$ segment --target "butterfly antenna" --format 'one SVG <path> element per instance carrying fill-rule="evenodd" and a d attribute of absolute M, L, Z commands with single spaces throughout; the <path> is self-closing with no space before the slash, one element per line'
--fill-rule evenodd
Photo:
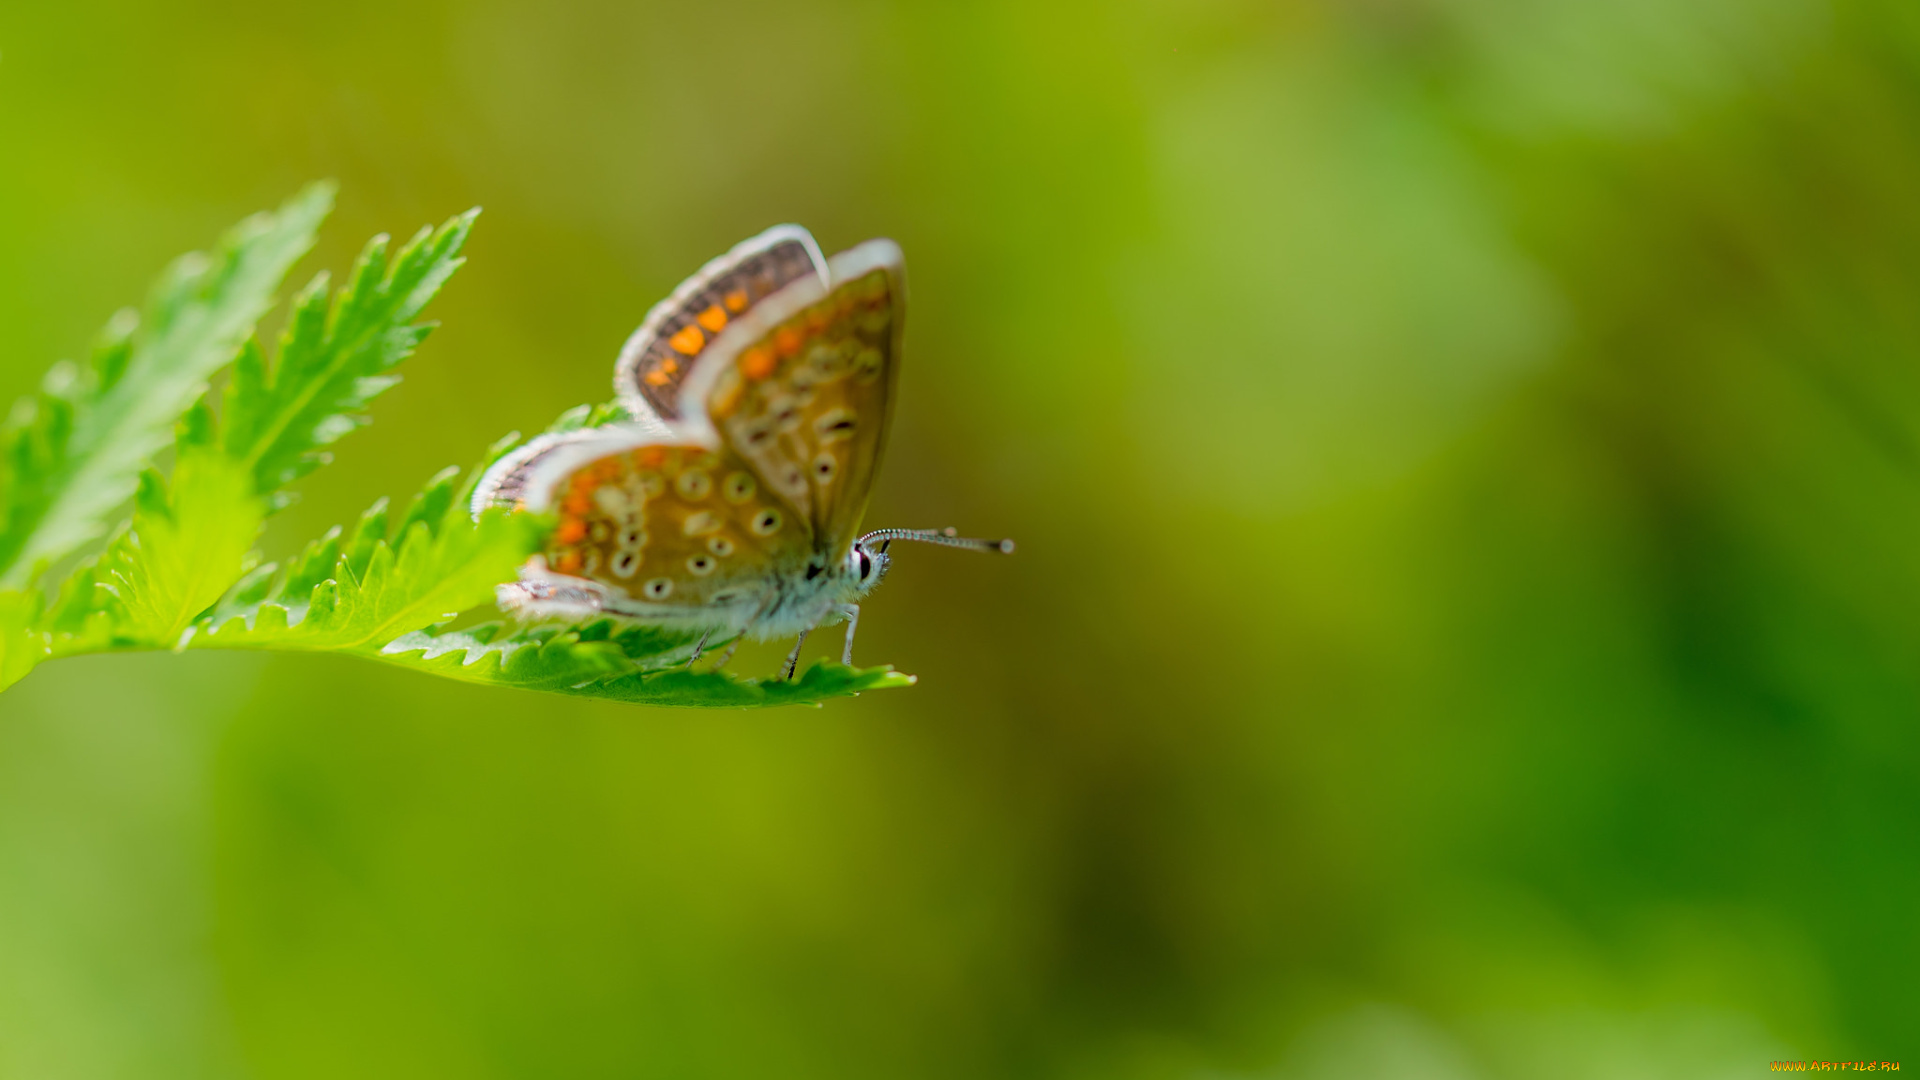
<path fill-rule="evenodd" d="M 878 542 L 881 546 L 879 550 L 884 551 L 887 544 L 895 540 L 910 540 L 975 551 L 1010 554 L 1016 549 L 1012 539 L 991 540 L 959 537 L 955 528 L 937 529 L 885 529 L 873 531 L 860 537 L 858 543 L 863 546 Z"/>

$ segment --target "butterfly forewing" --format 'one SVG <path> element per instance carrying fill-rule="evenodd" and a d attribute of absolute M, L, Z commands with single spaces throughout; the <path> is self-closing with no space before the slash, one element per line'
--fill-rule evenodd
<path fill-rule="evenodd" d="M 809 278 L 824 280 L 825 265 L 811 236 L 803 229 L 792 225 L 776 227 L 740 245 L 687 280 L 668 299 L 655 307 L 622 351 L 615 370 L 615 390 L 637 416 L 645 409 L 664 420 L 679 419 L 678 391 L 705 350 L 724 329 L 763 300 L 795 282 Z"/>
<path fill-rule="evenodd" d="M 748 462 L 765 485 L 809 521 L 816 547 L 831 565 L 846 554 L 871 492 L 890 418 L 903 307 L 896 248 L 889 244 L 876 253 L 864 246 L 835 259 L 837 271 L 848 260 L 831 291 L 784 318 L 738 354 L 713 383 L 706 402 L 709 417 L 724 445 Z"/>
<path fill-rule="evenodd" d="M 765 594 L 776 573 L 802 568 L 812 548 L 809 524 L 764 490 L 745 463 L 730 453 L 680 445 L 646 445 L 614 452 L 586 464 L 560 480 L 552 496 L 559 520 L 543 554 L 550 572 L 588 580 L 632 598 L 638 605 L 665 608 L 750 607 Z"/>

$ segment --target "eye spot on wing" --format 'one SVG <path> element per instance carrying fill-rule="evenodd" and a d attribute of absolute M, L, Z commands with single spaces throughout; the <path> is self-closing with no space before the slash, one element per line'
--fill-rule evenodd
<path fill-rule="evenodd" d="M 647 542 L 647 533 L 642 529 L 636 527 L 627 529 L 621 533 L 618 539 L 619 546 L 623 549 L 636 550 L 645 546 Z"/>
<path fill-rule="evenodd" d="M 713 555 L 725 558 L 735 552 L 735 546 L 731 540 L 724 536 L 715 535 L 709 538 L 707 542 L 707 548 Z"/>
<path fill-rule="evenodd" d="M 779 530 L 783 523 L 782 515 L 776 510 L 769 508 L 761 511 L 753 517 L 748 528 L 756 535 L 763 537 L 770 536 Z"/>
<path fill-rule="evenodd" d="M 857 425 L 857 419 L 853 410 L 843 407 L 829 410 L 814 421 L 814 430 L 817 440 L 823 443 L 843 441 L 852 437 Z"/>
<path fill-rule="evenodd" d="M 602 567 L 602 555 L 600 549 L 593 547 L 588 547 L 580 555 L 580 572 L 590 575 L 595 573 Z"/>
<path fill-rule="evenodd" d="M 690 469 L 681 473 L 676 479 L 675 486 L 680 495 L 689 500 L 697 501 L 705 498 L 711 491 L 712 484 L 710 476 L 704 471 L 696 469 Z"/>
<path fill-rule="evenodd" d="M 792 432 L 800 426 L 804 401 L 800 399 L 789 397 L 784 397 L 768 404 L 775 430 L 783 434 Z"/>
<path fill-rule="evenodd" d="M 774 435 L 773 427 L 765 421 L 761 421 L 748 425 L 744 428 L 742 441 L 748 449 L 757 451 L 763 448 Z"/>
<path fill-rule="evenodd" d="M 623 579 L 632 577 L 641 565 L 641 557 L 637 551 L 623 551 L 612 560 L 611 571 L 617 577 Z"/>
<path fill-rule="evenodd" d="M 816 381 L 824 382 L 831 381 L 844 372 L 847 355 L 841 342 L 818 344 L 809 351 L 807 361 L 807 369 Z"/>
<path fill-rule="evenodd" d="M 734 603 L 739 599 L 741 594 L 731 591 L 723 591 L 713 595 L 710 599 L 710 603 L 718 605 L 728 605 Z"/>
<path fill-rule="evenodd" d="M 604 520 L 592 522 L 588 529 L 588 539 L 597 544 L 604 544 L 609 538 L 611 534 L 608 524 Z"/>
<path fill-rule="evenodd" d="M 636 485 L 643 499 L 655 498 L 663 494 L 667 488 L 664 478 L 659 474 L 648 470 L 637 474 Z"/>
<path fill-rule="evenodd" d="M 683 535 L 690 537 L 701 536 L 713 533 L 719 529 L 722 523 L 719 517 L 712 512 L 702 510 L 689 515 L 683 523 Z"/>
<path fill-rule="evenodd" d="M 647 599 L 657 601 L 666 599 L 673 592 L 673 583 L 669 578 L 661 577 L 649 580 L 642 588 L 643 594 Z"/>
<path fill-rule="evenodd" d="M 705 343 L 705 336 L 698 325 L 689 324 L 669 338 L 669 345 L 681 354 L 691 356 L 700 351 Z"/>
<path fill-rule="evenodd" d="M 861 350 L 856 356 L 853 362 L 854 379 L 857 383 L 868 384 L 877 379 L 883 365 L 881 353 L 876 348 L 868 347 Z"/>
<path fill-rule="evenodd" d="M 756 485 L 752 477 L 744 472 L 737 471 L 729 475 L 722 484 L 722 496 L 729 502 L 737 504 L 745 502 L 752 497 L 756 489 Z"/>
<path fill-rule="evenodd" d="M 814 481 L 821 486 L 829 485 L 837 474 L 837 460 L 831 452 L 821 451 L 813 460 L 811 465 Z"/>
<path fill-rule="evenodd" d="M 705 554 L 699 554 L 689 557 L 686 561 L 686 565 L 689 571 L 696 576 L 705 576 L 711 573 L 718 564 L 712 556 Z"/>

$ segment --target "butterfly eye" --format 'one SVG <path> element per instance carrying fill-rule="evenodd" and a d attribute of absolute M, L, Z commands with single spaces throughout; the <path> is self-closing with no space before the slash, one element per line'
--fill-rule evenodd
<path fill-rule="evenodd" d="M 777 510 L 767 509 L 755 515 L 750 524 L 751 531 L 758 536 L 769 536 L 778 531 L 783 523 L 782 517 Z"/>
<path fill-rule="evenodd" d="M 686 562 L 688 570 L 696 576 L 704 576 L 712 572 L 717 564 L 713 557 L 705 554 L 691 556 Z"/>
<path fill-rule="evenodd" d="M 643 594 L 648 599 L 657 601 L 662 600 L 669 596 L 673 590 L 673 584 L 670 579 L 662 577 L 649 580 L 643 587 Z"/>
<path fill-rule="evenodd" d="M 632 577 L 640 565 L 640 557 L 636 552 L 626 551 L 616 556 L 611 565 L 612 572 L 615 576 L 623 579 Z"/>
<path fill-rule="evenodd" d="M 856 549 L 858 563 L 857 580 L 864 582 L 872 574 L 872 559 L 865 551 Z"/>

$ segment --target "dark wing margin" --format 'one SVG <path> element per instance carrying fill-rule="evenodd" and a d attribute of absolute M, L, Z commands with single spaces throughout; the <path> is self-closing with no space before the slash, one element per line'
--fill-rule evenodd
<path fill-rule="evenodd" d="M 615 366 L 614 388 L 622 403 L 636 416 L 652 415 L 668 421 L 680 419 L 679 390 L 700 356 L 719 333 L 761 301 L 797 281 L 811 277 L 823 283 L 827 277 L 826 262 L 810 233 L 798 225 L 779 225 L 749 239 L 703 267 L 654 308 L 625 345 Z"/>

